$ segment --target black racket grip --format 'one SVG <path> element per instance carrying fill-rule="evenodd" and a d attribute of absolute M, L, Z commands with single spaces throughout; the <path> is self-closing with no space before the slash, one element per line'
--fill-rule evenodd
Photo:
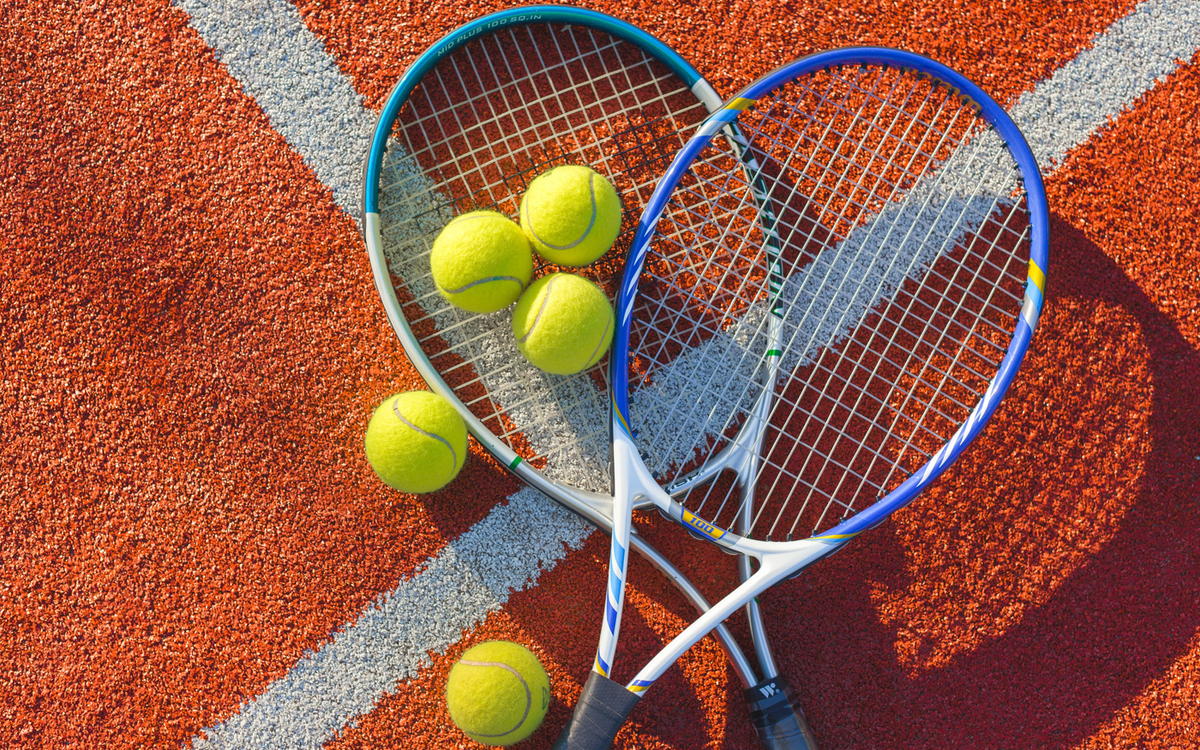
<path fill-rule="evenodd" d="M 582 690 L 582 694 L 570 722 L 562 729 L 551 750 L 608 750 L 640 696 L 629 691 L 622 685 L 592 671 Z"/>
<path fill-rule="evenodd" d="M 752 722 L 764 750 L 818 750 L 815 739 L 802 711 L 793 703 L 793 691 L 784 677 L 780 675 L 767 679 L 745 690 L 744 695 L 749 708 Z"/>

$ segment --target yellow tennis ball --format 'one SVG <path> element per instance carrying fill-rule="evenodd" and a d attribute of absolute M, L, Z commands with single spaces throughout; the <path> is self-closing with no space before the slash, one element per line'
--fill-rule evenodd
<path fill-rule="evenodd" d="M 468 649 L 450 671 L 445 690 L 445 697 L 450 715 L 455 724 L 474 741 L 493 746 L 508 746 L 527 738 L 539 727 L 545 717 L 550 697 L 548 676 L 536 656 L 525 647 L 509 641 L 489 641 Z"/>
<path fill-rule="evenodd" d="M 364 445 L 368 461 L 381 480 L 394 489 L 411 493 L 425 493 L 440 489 L 450 482 L 462 468 L 467 452 L 467 430 L 461 417 L 451 404 L 436 394 L 426 391 L 411 391 L 394 395 L 385 400 L 374 412 L 366 430 Z"/>
<path fill-rule="evenodd" d="M 608 349 L 614 332 L 614 313 L 606 295 L 597 285 L 579 276 L 565 273 L 557 273 L 543 277 L 532 283 L 518 301 L 512 316 L 512 328 L 519 351 L 534 365 L 547 372 L 563 375 L 579 372 L 596 363 Z"/>
<path fill-rule="evenodd" d="M 622 215 L 622 205 L 614 188 L 603 176 L 584 166 L 566 165 L 553 168 L 533 179 L 523 197 L 520 208 L 520 223 L 534 249 L 546 260 L 562 266 L 585 266 L 597 260 L 611 248 L 619 234 Z"/>
<path fill-rule="evenodd" d="M 455 306 L 475 313 L 488 313 L 500 310 L 512 304 L 529 283 L 532 275 L 532 255 L 526 236 L 518 225 L 510 219 L 494 211 L 474 211 L 455 218 L 439 234 L 433 243 L 430 258 L 431 271 L 438 291 Z"/>

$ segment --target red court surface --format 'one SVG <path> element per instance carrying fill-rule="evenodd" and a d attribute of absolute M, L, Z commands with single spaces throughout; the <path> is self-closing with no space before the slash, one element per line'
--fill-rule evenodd
<path fill-rule="evenodd" d="M 520 484 L 475 446 L 463 475 L 443 491 L 418 498 L 389 490 L 373 475 L 360 446 L 372 409 L 390 393 L 422 386 L 385 320 L 357 224 L 231 68 L 197 29 L 195 3 L 142 0 L 71 2 L 7 0 L 0 9 L 0 743 L 1 748 L 182 748 L 251 710 L 251 704 L 517 491 Z M 1200 62 L 1194 49 L 1045 173 L 1052 224 L 1047 305 L 1023 370 L 984 435 L 923 498 L 837 555 L 762 597 L 776 654 L 824 750 L 1200 748 Z M 1049 79 L 1137 6 L 1129 2 L 717 2 L 588 4 L 656 34 L 692 62 L 725 95 L 797 55 L 849 44 L 882 44 L 924 53 L 963 71 L 1007 107 Z M 308 744 L 333 748 L 478 747 L 451 725 L 440 694 L 450 665 L 471 644 L 501 637 L 536 651 L 552 677 L 552 700 L 545 724 L 522 748 L 547 749 L 569 715 L 593 659 L 607 564 L 607 537 L 595 533 L 442 651 L 435 650 L 369 706 Z M 465 21 L 507 5 L 388 0 L 296 0 L 299 18 L 367 108 L 378 111 L 395 80 L 426 47 Z M 618 748 L 755 748 L 737 682 L 715 643 L 706 639 L 655 685 L 618 739 Z M 644 563 L 634 561 L 616 677 L 624 677 L 692 619 L 690 607 Z M 678 533 L 656 515 L 639 520 L 639 529 L 716 599 L 734 573 L 733 558 Z M 268 14 L 288 0 L 240 2 Z M 247 746 L 287 746 L 287 734 Z"/>

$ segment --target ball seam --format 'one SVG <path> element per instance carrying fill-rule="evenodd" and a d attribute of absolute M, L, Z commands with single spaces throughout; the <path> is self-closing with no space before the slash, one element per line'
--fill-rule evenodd
<path fill-rule="evenodd" d="M 456 470 L 458 466 L 457 453 L 447 439 L 441 436 L 424 430 L 405 418 L 399 409 L 398 404 L 399 398 L 392 401 L 392 410 L 396 417 L 404 424 L 418 433 L 436 440 L 442 443 L 451 453 L 453 461 L 453 470 Z"/>
<path fill-rule="evenodd" d="M 524 712 L 517 724 L 507 731 L 497 734 L 488 734 L 472 731 L 467 733 L 480 737 L 494 738 L 505 736 L 519 729 L 528 717 L 532 707 L 532 693 L 525 679 L 515 668 L 503 662 L 485 662 L 461 660 L 457 664 L 469 666 L 486 667 L 496 667 L 506 669 L 516 677 L 524 689 L 526 697 L 526 703 Z"/>
<path fill-rule="evenodd" d="M 556 283 L 557 279 L 552 276 L 547 282 L 538 311 L 525 334 L 516 340 L 520 344 L 524 344 L 533 333 L 547 306 L 553 285 Z"/>
<path fill-rule="evenodd" d="M 525 283 L 518 277 L 510 276 L 494 276 L 473 281 L 463 286 L 456 289 L 446 289 L 438 285 L 438 288 L 446 294 L 458 294 L 479 285 L 496 281 L 511 281 L 517 283 L 521 290 L 523 291 L 525 287 Z"/>
<path fill-rule="evenodd" d="M 606 324 L 597 341 L 596 347 L 586 362 L 585 368 L 594 364 L 599 357 L 599 352 L 601 347 L 604 343 L 613 321 L 610 314 L 606 319 Z"/>
<path fill-rule="evenodd" d="M 548 242 L 539 235 L 533 226 L 533 222 L 529 217 L 528 202 L 523 203 L 522 208 L 524 212 L 525 222 L 528 226 L 528 230 L 538 242 L 553 250 L 567 250 L 572 249 L 584 241 L 590 233 L 596 221 L 598 211 L 594 183 L 596 175 L 594 172 L 588 175 L 588 181 L 591 204 L 591 215 L 588 226 L 578 239 L 566 245 L 555 245 Z"/>

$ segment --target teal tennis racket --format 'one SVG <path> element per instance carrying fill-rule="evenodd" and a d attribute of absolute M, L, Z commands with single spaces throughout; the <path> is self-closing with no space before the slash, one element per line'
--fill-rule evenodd
<path fill-rule="evenodd" d="M 488 15 L 452 32 L 422 55 L 401 78 L 384 106 L 365 166 L 364 197 L 365 237 L 379 293 L 391 324 L 411 360 L 430 387 L 456 405 L 477 441 L 521 479 L 608 532 L 613 526 L 608 383 L 603 364 L 574 376 L 547 375 L 527 364 L 513 343 L 508 311 L 482 316 L 454 308 L 437 293 L 429 269 L 430 244 L 444 225 L 459 214 L 486 207 L 516 218 L 521 195 L 532 178 L 559 164 L 585 164 L 604 174 L 617 189 L 626 208 L 624 229 L 613 252 L 583 272 L 615 297 L 624 255 L 632 239 L 635 221 L 664 171 L 692 131 L 721 101 L 710 85 L 674 51 L 641 30 L 603 14 L 566 7 L 531 6 Z M 802 750 L 816 744 L 770 651 L 760 613 L 752 605 L 749 614 L 758 668 L 753 667 L 722 624 L 712 629 L 743 687 L 755 729 L 764 748 Z M 627 544 L 661 571 L 700 613 L 709 605 L 683 573 L 643 540 L 632 534 Z M 535 270 L 535 277 L 557 269 L 545 265 Z"/>

